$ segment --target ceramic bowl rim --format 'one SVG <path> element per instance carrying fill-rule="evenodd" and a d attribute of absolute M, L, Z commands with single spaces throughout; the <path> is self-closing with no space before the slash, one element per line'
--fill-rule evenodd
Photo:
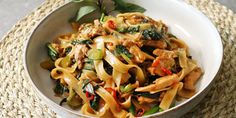
<path fill-rule="evenodd" d="M 27 63 L 27 56 L 28 48 L 32 38 L 41 24 L 47 20 L 51 15 L 67 6 L 71 4 L 75 4 L 73 2 L 69 2 L 59 7 L 52 11 L 39 21 L 38 23 L 31 32 L 27 39 L 26 44 L 24 48 L 23 63 L 25 71 L 26 69 L 27 76 L 31 79 L 29 79 L 31 84 L 33 87 L 33 88 L 37 93 L 40 97 L 44 103 L 46 102 L 51 104 L 53 108 L 54 107 L 58 107 L 63 109 L 70 113 L 74 114 L 74 112 L 57 104 L 42 93 L 34 83 L 32 79 L 30 78 L 33 78 L 29 72 L 28 66 Z M 178 0 L 174 2 L 179 2 L 186 7 L 187 7 L 203 17 L 205 17 L 206 22 L 208 22 L 210 26 L 211 25 L 212 25 L 217 35 L 217 36 L 221 43 L 220 45 L 222 53 L 221 54 L 220 64 L 215 75 L 214 75 L 212 79 L 206 87 L 200 91 L 190 98 L 186 100 L 186 102 L 178 106 L 176 106 L 165 111 L 149 115 L 147 116 L 150 117 L 157 116 L 161 116 L 168 113 L 169 112 L 177 110 L 184 106 L 185 106 L 192 102 L 195 98 L 196 100 L 198 96 L 203 93 L 206 92 L 207 88 L 212 84 L 218 74 L 219 74 L 223 59 L 223 48 L 221 38 L 216 28 L 210 20 L 201 12 L 192 6 L 182 1 Z M 78 112 L 76 115 L 84 117 L 91 117 Z"/>

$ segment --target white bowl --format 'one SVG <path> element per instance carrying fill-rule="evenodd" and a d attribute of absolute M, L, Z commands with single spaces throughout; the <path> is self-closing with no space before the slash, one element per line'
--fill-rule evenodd
<path fill-rule="evenodd" d="M 161 117 L 177 117 L 183 115 L 196 105 L 205 96 L 209 89 L 220 67 L 222 59 L 223 51 L 221 39 L 216 29 L 209 19 L 200 12 L 194 8 L 179 0 L 149 0 L 144 2 L 143 0 L 131 0 L 129 1 L 142 6 L 148 10 L 144 14 L 155 19 L 160 19 L 164 21 L 168 26 L 173 34 L 185 41 L 190 48 L 190 53 L 192 56 L 204 70 L 204 74 L 201 79 L 197 83 L 197 93 L 191 98 L 184 101 L 178 102 L 176 106 L 167 110 L 166 111 L 150 115 L 150 116 Z M 68 107 L 63 107 L 58 104 L 60 102 L 61 98 L 54 96 L 53 87 L 55 86 L 53 82 L 49 76 L 49 71 L 45 70 L 40 67 L 40 63 L 47 57 L 47 52 L 45 48 L 45 43 L 51 41 L 56 37 L 61 34 L 65 34 L 71 30 L 68 20 L 75 14 L 77 10 L 80 5 L 73 3 L 69 3 L 54 11 L 49 15 L 44 18 L 35 29 L 32 33 L 28 41 L 25 49 L 24 64 L 26 71 L 27 69 L 28 74 L 31 79 L 32 85 L 36 92 L 46 105 L 47 105 L 58 114 L 67 118 L 82 116 L 86 116 L 79 112 Z"/>

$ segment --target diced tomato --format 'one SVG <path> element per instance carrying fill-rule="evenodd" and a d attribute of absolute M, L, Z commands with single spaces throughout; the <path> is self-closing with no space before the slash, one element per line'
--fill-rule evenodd
<path fill-rule="evenodd" d="M 152 62 L 152 67 L 155 67 L 159 65 L 160 61 L 159 59 L 155 59 L 153 63 Z"/>
<path fill-rule="evenodd" d="M 93 100 L 94 99 L 94 95 L 92 95 L 88 92 L 86 90 L 86 96 L 88 99 L 89 100 Z"/>
<path fill-rule="evenodd" d="M 169 75 L 172 75 L 172 72 L 169 70 L 163 67 L 161 67 L 161 70 L 165 73 Z"/>
<path fill-rule="evenodd" d="M 112 29 L 116 29 L 116 25 L 114 21 L 112 20 L 110 20 L 106 23 L 108 23 L 108 27 Z"/>

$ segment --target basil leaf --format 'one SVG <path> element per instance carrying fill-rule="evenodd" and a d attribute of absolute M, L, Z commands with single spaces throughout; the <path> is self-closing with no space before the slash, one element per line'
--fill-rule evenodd
<path fill-rule="evenodd" d="M 115 4 L 115 10 L 116 10 L 122 13 L 127 12 L 141 12 L 142 13 L 146 11 L 147 10 L 142 7 L 131 3 L 128 3 L 123 0 L 113 0 Z"/>
<path fill-rule="evenodd" d="M 80 8 L 77 14 L 76 22 L 77 20 L 77 22 L 83 17 L 86 15 L 89 15 L 87 14 L 91 13 L 97 9 L 97 7 L 95 6 L 84 6 Z"/>

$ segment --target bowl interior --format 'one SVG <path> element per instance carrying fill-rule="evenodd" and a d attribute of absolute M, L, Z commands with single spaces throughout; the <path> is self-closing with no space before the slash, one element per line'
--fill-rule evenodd
<path fill-rule="evenodd" d="M 204 15 L 188 5 L 182 2 L 174 0 L 151 0 L 143 2 L 142 0 L 130 0 L 130 1 L 140 5 L 147 9 L 145 15 L 149 16 L 157 20 L 161 20 L 168 25 L 170 32 L 186 42 L 190 49 L 190 54 L 192 55 L 193 59 L 197 60 L 199 66 L 203 67 L 204 73 L 201 79 L 197 83 L 196 87 L 198 92 L 194 97 L 201 93 L 211 82 L 216 74 L 220 66 L 222 57 L 222 46 L 220 37 L 214 26 L 212 24 Z M 39 91 L 45 96 L 50 99 L 49 101 L 59 104 L 61 98 L 54 96 L 53 88 L 55 83 L 51 80 L 49 75 L 49 71 L 45 70 L 40 67 L 40 63 L 47 58 L 47 52 L 45 47 L 45 43 L 51 41 L 61 34 L 65 34 L 71 31 L 71 27 L 68 21 L 76 12 L 80 4 L 70 3 L 66 5 L 55 11 L 44 19 L 38 26 L 32 34 L 29 40 L 26 48 L 25 59 L 25 65 L 32 80 L 32 81 Z M 192 98 L 184 101 L 178 102 L 177 107 L 191 100 Z M 74 113 L 79 114 L 78 111 L 75 111 L 66 106 L 65 107 L 70 110 Z"/>

